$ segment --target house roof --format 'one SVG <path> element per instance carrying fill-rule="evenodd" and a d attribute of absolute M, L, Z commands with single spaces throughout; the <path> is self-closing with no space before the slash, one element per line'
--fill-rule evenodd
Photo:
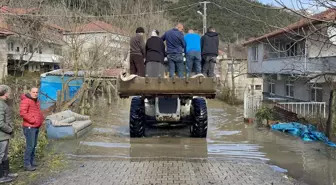
<path fill-rule="evenodd" d="M 86 24 L 83 24 L 78 26 L 72 30 L 71 30 L 70 34 L 85 33 L 102 33 L 109 32 L 116 33 L 120 34 L 127 35 L 127 32 L 119 28 L 105 22 L 101 21 L 93 21 Z"/>
<path fill-rule="evenodd" d="M 259 37 L 255 38 L 251 38 L 246 42 L 242 45 L 247 45 L 256 42 L 269 38 L 270 38 L 286 33 L 291 33 L 293 30 L 322 22 L 323 21 L 335 21 L 336 17 L 336 9 L 332 8 L 334 9 L 329 9 L 323 12 L 314 15 L 309 17 L 305 17 L 296 22 L 285 27 L 271 32 Z"/>
<path fill-rule="evenodd" d="M 21 8 L 11 8 L 7 6 L 4 6 L 0 8 L 0 12 L 2 13 L 6 13 L 21 14 L 27 14 L 32 13 L 38 10 L 38 8 L 31 8 L 27 9 Z"/>
<path fill-rule="evenodd" d="M 46 23 L 46 27 L 47 27 L 58 30 L 59 31 L 63 31 L 61 32 L 66 31 L 70 31 L 62 27 L 55 24 L 50 23 Z"/>
<path fill-rule="evenodd" d="M 67 30 L 57 25 L 49 23 L 44 23 L 44 25 L 41 31 L 45 34 L 45 40 L 56 44 L 61 44 L 62 38 L 62 33 L 59 33 Z M 4 17 L 0 17 L 0 35 L 12 35 L 16 34 L 15 30 L 14 32 L 13 26 L 11 22 L 6 20 Z M 35 8 L 26 9 L 20 8 L 9 8 L 8 6 L 4 6 L 0 8 L 0 12 L 5 13 L 23 14 L 27 14 L 34 13 L 34 12 L 39 9 Z M 53 32 L 52 30 L 57 30 L 57 32 Z M 21 34 L 19 33 L 17 33 L 17 34 Z"/>

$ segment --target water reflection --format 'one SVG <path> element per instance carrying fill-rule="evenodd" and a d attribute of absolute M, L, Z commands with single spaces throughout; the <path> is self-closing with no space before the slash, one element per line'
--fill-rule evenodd
<path fill-rule="evenodd" d="M 326 185 L 333 184 L 336 170 L 335 154 L 335 150 L 321 143 L 315 142 L 304 142 L 297 138 L 278 132 L 272 132 L 267 129 L 258 129 L 251 125 L 242 123 L 242 107 L 235 107 L 229 106 L 217 101 L 208 101 L 209 113 L 209 122 L 208 135 L 207 139 L 190 138 L 188 128 L 163 129 L 151 129 L 146 131 L 148 137 L 131 139 L 129 137 L 128 123 L 129 109 L 129 100 L 122 100 L 119 104 L 108 107 L 101 101 L 96 102 L 96 106 L 93 112 L 94 129 L 86 136 L 78 140 L 70 141 L 56 142 L 54 146 L 58 146 L 59 150 L 66 152 L 69 156 L 78 157 L 118 157 L 134 159 L 139 158 L 216 158 L 238 160 L 256 160 L 269 163 L 275 171 L 286 172 L 291 176 L 309 184 Z"/>

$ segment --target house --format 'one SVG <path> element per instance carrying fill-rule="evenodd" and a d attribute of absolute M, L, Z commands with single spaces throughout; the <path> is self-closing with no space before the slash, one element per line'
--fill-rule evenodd
<path fill-rule="evenodd" d="M 129 38 L 128 33 L 124 31 L 119 28 L 107 23 L 103 21 L 92 21 L 84 24 L 74 25 L 70 32 L 64 32 L 64 40 L 67 44 L 64 48 L 67 52 L 65 54 L 69 60 L 67 61 L 67 65 L 74 65 L 76 62 L 79 66 L 79 67 L 84 69 L 97 68 L 95 69 L 118 68 L 123 67 L 129 51 Z"/>
<path fill-rule="evenodd" d="M 335 37 L 336 31 L 334 24 L 329 24 L 336 19 L 336 9 L 330 9 L 307 18 L 303 18 L 297 22 L 259 37 L 250 39 L 243 44 L 248 47 L 248 72 L 250 76 L 257 76 L 262 77 L 264 81 L 263 88 L 264 99 L 280 100 L 284 101 L 309 102 L 328 102 L 329 98 L 330 90 L 334 84 L 333 76 L 336 72 L 336 41 Z"/>
<path fill-rule="evenodd" d="M 225 49 L 225 51 L 219 51 L 218 59 L 220 66 L 219 72 L 221 81 L 224 87 L 227 87 L 234 91 L 235 95 L 236 95 L 237 99 L 242 100 L 244 99 L 244 93 L 255 94 L 261 96 L 263 83 L 262 78 L 254 77 L 256 78 L 250 78 L 247 73 L 247 53 L 246 48 L 239 45 L 235 45 L 229 44 Z"/>
<path fill-rule="evenodd" d="M 4 72 L 2 78 L 8 74 L 12 74 L 18 71 L 46 72 L 59 67 L 61 56 L 61 35 L 60 28 L 51 26 L 43 20 L 33 20 L 25 15 L 36 13 L 37 9 L 31 8 L 32 9 L 12 8 L 5 6 L 0 8 L 0 13 L 5 13 L 13 14 L 16 16 L 0 17 L 0 38 L 1 62 L 4 66 L 0 69 Z"/>

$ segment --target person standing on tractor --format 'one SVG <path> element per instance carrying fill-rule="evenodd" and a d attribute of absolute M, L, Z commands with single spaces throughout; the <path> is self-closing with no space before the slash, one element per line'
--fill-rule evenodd
<path fill-rule="evenodd" d="M 139 27 L 136 30 L 136 35 L 131 38 L 130 41 L 130 74 L 135 74 L 139 76 L 145 76 L 145 69 L 144 60 L 146 52 L 145 48 L 145 44 L 143 36 L 145 32 L 144 29 L 145 28 Z"/>
<path fill-rule="evenodd" d="M 157 30 L 153 30 L 151 34 L 151 37 L 147 40 L 146 45 L 146 74 L 150 77 L 158 77 L 159 75 L 164 78 L 165 68 L 164 64 L 165 52 L 165 46 L 163 41 L 159 36 L 159 31 Z"/>
<path fill-rule="evenodd" d="M 175 27 L 175 28 L 172 29 L 168 31 L 161 37 L 163 41 L 166 41 L 167 51 L 167 57 L 169 65 L 169 76 L 170 78 L 174 77 L 175 73 L 175 67 L 179 78 L 183 78 L 185 70 L 183 56 L 185 46 L 184 37 L 183 33 L 184 27 L 181 23 L 177 23 Z"/>
<path fill-rule="evenodd" d="M 193 29 L 189 29 L 188 34 L 187 33 L 184 37 L 185 42 L 186 64 L 186 70 L 187 76 L 188 78 L 193 70 L 193 66 L 194 68 L 195 66 L 196 74 L 200 74 L 201 72 L 201 59 L 202 61 L 201 54 L 201 46 L 200 42 L 201 38 L 199 35 L 200 34 L 195 33 Z"/>
<path fill-rule="evenodd" d="M 213 27 L 209 27 L 206 33 L 202 36 L 201 41 L 201 48 L 202 58 L 204 63 L 202 67 L 202 73 L 207 77 L 213 77 L 215 76 L 214 72 L 216 61 L 218 54 L 218 49 L 219 41 L 218 34 Z"/>

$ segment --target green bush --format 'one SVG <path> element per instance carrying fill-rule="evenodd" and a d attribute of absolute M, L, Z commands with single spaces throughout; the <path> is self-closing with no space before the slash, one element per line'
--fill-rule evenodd
<path fill-rule="evenodd" d="M 22 127 L 22 119 L 19 114 L 20 95 L 23 93 L 23 88 L 25 85 L 27 89 L 38 85 L 39 81 L 40 80 L 33 75 L 28 76 L 30 77 L 15 77 L 9 76 L 4 80 L 5 84 L 11 87 L 12 98 L 9 102 L 13 110 L 14 138 L 10 139 L 9 150 L 9 157 L 12 169 L 17 170 L 23 166 L 23 159 L 25 148 L 25 140 Z M 48 144 L 48 142 L 45 131 L 43 125 L 40 129 L 37 148 L 36 149 L 36 158 L 41 159 L 44 157 L 45 153 L 44 154 L 45 149 Z"/>
<path fill-rule="evenodd" d="M 243 101 L 239 100 L 234 96 L 232 96 L 232 91 L 231 89 L 227 87 L 223 87 L 217 97 L 221 100 L 231 105 L 238 105 L 243 103 Z"/>
<path fill-rule="evenodd" d="M 263 107 L 261 108 L 257 111 L 255 115 L 257 123 L 262 123 L 263 119 L 264 120 L 268 121 L 273 119 L 274 117 L 274 115 L 273 110 L 267 107 Z"/>

